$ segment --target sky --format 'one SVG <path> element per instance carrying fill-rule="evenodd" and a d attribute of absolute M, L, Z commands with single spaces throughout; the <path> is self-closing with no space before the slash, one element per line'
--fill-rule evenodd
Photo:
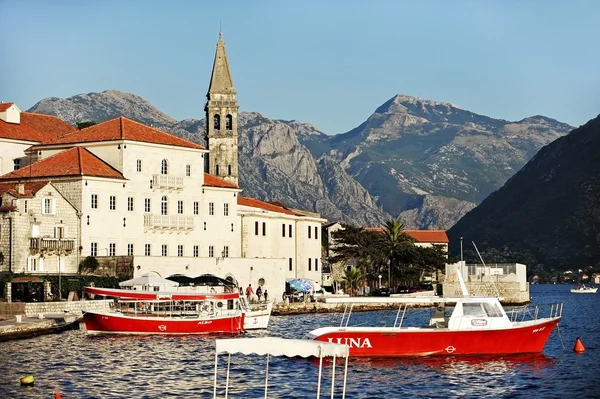
<path fill-rule="evenodd" d="M 222 30 L 241 111 L 253 111 L 275 119 L 297 120 L 310 123 L 329 135 L 347 132 L 365 121 L 378 107 L 398 93 L 452 103 L 461 108 L 495 118 L 517 120 L 540 114 L 577 126 L 600 114 L 600 22 L 600 0 L 488 0 L 413 0 L 344 0 L 134 1 L 0 0 L 0 101 L 15 102 L 24 111 L 45 97 L 68 97 L 79 94 L 114 89 L 139 95 L 176 120 L 202 117 L 219 30 Z"/>

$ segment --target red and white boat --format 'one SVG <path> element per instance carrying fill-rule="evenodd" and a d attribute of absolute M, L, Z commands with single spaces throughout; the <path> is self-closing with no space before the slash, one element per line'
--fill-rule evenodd
<path fill-rule="evenodd" d="M 339 327 L 324 327 L 309 332 L 306 338 L 325 342 L 347 344 L 350 348 L 350 357 L 388 357 L 450 355 L 483 355 L 537 353 L 542 351 L 554 328 L 561 321 L 563 308 L 562 304 L 519 308 L 508 312 L 501 305 L 499 298 L 487 297 L 475 297 L 464 295 L 463 297 L 449 298 L 438 297 L 422 298 L 327 298 L 326 303 L 339 303 L 354 304 L 359 300 L 363 302 L 400 304 L 393 326 L 385 327 L 350 326 L 349 322 L 353 305 L 347 307 Z M 428 325 L 418 327 L 404 326 L 403 322 L 408 306 L 428 303 L 435 307 L 431 315 Z M 543 318 L 541 311 L 547 311 Z"/>
<path fill-rule="evenodd" d="M 238 305 L 239 293 L 232 293 L 208 294 L 129 290 L 86 287 L 84 293 L 111 297 L 119 299 L 112 311 L 102 312 L 89 311 L 84 313 L 83 318 L 88 334 L 92 335 L 103 334 L 152 334 L 171 335 L 194 334 L 229 333 L 237 334 L 244 331 L 244 314 Z"/>

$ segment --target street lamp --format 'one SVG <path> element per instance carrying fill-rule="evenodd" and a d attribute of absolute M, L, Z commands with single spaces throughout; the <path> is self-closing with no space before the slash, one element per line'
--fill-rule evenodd
<path fill-rule="evenodd" d="M 61 279 L 61 275 L 62 269 L 61 271 L 60 252 L 60 237 L 58 240 L 58 247 L 57 251 L 58 261 L 58 279 L 59 287 L 58 291 L 59 301 L 62 300 L 62 292 Z"/>
<path fill-rule="evenodd" d="M 382 275 L 378 275 L 379 281 L 379 286 L 381 289 L 381 283 Z"/>

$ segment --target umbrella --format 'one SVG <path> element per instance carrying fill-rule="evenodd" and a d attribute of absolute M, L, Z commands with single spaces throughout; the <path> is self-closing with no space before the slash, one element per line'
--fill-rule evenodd
<path fill-rule="evenodd" d="M 217 286 L 232 287 L 230 288 L 237 287 L 235 283 L 226 279 L 221 278 L 217 276 L 210 274 L 204 274 L 199 276 L 192 279 L 192 282 L 197 286 Z"/>
<path fill-rule="evenodd" d="M 175 287 L 179 285 L 179 283 L 168 279 L 164 279 L 156 276 L 151 276 L 147 274 L 136 278 L 124 281 L 119 283 L 119 286 L 123 287 L 142 286 L 154 286 L 159 285 L 170 286 Z"/>
<path fill-rule="evenodd" d="M 289 286 L 293 289 L 300 292 L 308 292 L 313 288 L 313 284 L 315 284 L 311 281 L 306 279 L 298 278 L 299 279 L 295 279 L 288 281 Z"/>
<path fill-rule="evenodd" d="M 182 274 L 176 274 L 171 276 L 167 277 L 167 279 L 177 283 L 182 286 L 188 286 L 192 284 L 193 282 L 193 278 L 187 276 Z"/>

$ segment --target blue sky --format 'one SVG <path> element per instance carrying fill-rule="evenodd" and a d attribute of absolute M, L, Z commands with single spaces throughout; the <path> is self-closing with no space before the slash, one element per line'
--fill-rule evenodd
<path fill-rule="evenodd" d="M 55 1 L 0 0 L 0 101 L 16 101 L 21 109 L 28 109 L 44 97 L 67 97 L 81 93 L 115 89 L 140 95 L 175 119 L 202 118 L 216 42 L 221 24 L 241 110 L 259 112 L 268 117 L 309 122 L 328 134 L 344 133 L 360 124 L 380 105 L 397 93 L 453 103 L 462 108 L 492 117 L 516 120 L 539 113 L 577 126 L 600 114 L 600 23 L 600 2 L 592 0 L 466 1 L 339 0 L 207 1 Z"/>

